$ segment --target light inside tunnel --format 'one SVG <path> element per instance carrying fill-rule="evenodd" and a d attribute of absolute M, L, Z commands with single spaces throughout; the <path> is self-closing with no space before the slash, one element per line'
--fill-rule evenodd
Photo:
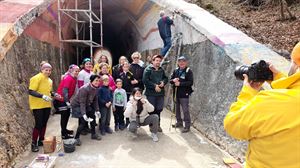
<path fill-rule="evenodd" d="M 103 12 L 102 11 L 103 19 L 103 47 L 110 52 L 112 56 L 112 60 L 113 64 L 118 64 L 119 57 L 123 55 L 130 59 L 130 55 L 137 50 L 138 44 L 138 35 L 133 18 L 130 11 L 127 5 L 133 2 L 129 0 L 121 0 L 107 1 L 103 0 L 103 6 L 102 4 Z M 101 41 L 101 31 L 100 24 L 93 24 L 93 41 L 100 43 Z M 85 23 L 85 30 L 80 32 L 79 36 L 84 37 L 85 41 L 90 39 L 89 27 L 89 23 Z M 81 59 L 85 57 L 90 57 L 90 49 L 87 47 L 80 51 Z M 99 6 L 99 1 L 93 1 L 92 7 L 95 14 L 100 15 Z M 79 7 L 88 9 L 88 4 L 84 3 Z M 93 48 L 94 53 L 97 53 L 98 48 Z"/>

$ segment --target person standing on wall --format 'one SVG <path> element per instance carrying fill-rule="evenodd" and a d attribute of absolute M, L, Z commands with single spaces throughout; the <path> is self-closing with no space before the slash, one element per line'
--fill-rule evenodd
<path fill-rule="evenodd" d="M 157 23 L 160 36 L 163 41 L 164 47 L 161 49 L 160 54 L 160 55 L 165 56 L 168 51 L 171 47 L 172 43 L 171 36 L 172 38 L 171 27 L 173 24 L 174 26 L 173 18 L 174 20 L 174 15 L 171 17 L 166 16 L 164 11 L 163 10 L 158 14 L 160 14 L 160 18 L 158 22 Z"/>
<path fill-rule="evenodd" d="M 115 65 L 112 70 L 112 76 L 114 79 L 115 80 L 119 78 L 120 78 L 120 75 L 119 77 L 120 73 L 124 72 L 123 71 L 122 67 L 124 63 L 124 62 L 128 62 L 127 58 L 125 56 L 121 56 L 119 59 L 119 64 Z"/>
<path fill-rule="evenodd" d="M 281 168 L 296 168 L 300 167 L 300 83 L 300 41 L 294 48 L 291 55 L 291 65 L 290 70 L 287 76 L 277 71 L 271 63 L 268 68 L 273 72 L 273 80 L 271 84 L 272 89 L 266 90 L 261 90 L 262 82 L 249 81 L 248 75 L 244 74 L 244 81 L 242 89 L 237 98 L 237 101 L 232 104 L 229 111 L 224 120 L 224 127 L 227 133 L 236 139 L 249 141 L 245 167 L 248 168 L 260 168 L 264 167 Z"/>
<path fill-rule="evenodd" d="M 75 92 L 77 81 L 77 79 L 80 69 L 77 65 L 71 65 L 70 68 L 69 72 L 63 79 L 60 83 L 58 88 L 57 92 L 61 97 L 60 99 L 56 99 L 55 102 L 57 108 L 61 115 L 61 119 L 60 123 L 61 127 L 61 131 L 62 139 L 66 139 L 73 138 L 73 131 L 71 130 L 67 130 L 67 126 L 70 115 L 70 111 L 71 107 L 70 100 L 74 94 Z"/>
<path fill-rule="evenodd" d="M 135 79 L 132 84 L 133 85 L 132 88 L 138 87 L 139 88 L 143 90 L 144 90 L 144 85 L 142 81 L 144 69 L 145 69 L 144 67 L 140 65 L 141 59 L 141 54 L 138 52 L 134 52 L 131 56 L 132 60 L 133 60 L 130 66 L 129 71 L 133 74 L 133 78 Z"/>
<path fill-rule="evenodd" d="M 158 131 L 162 133 L 162 129 L 160 125 L 160 113 L 162 112 L 164 104 L 164 98 L 165 92 L 164 87 L 167 83 L 168 82 L 168 78 L 165 74 L 165 72 L 161 66 L 160 68 L 160 64 L 163 58 L 163 56 L 159 55 L 154 55 L 152 59 L 152 64 L 149 65 L 145 70 L 143 76 L 143 82 L 145 85 L 145 95 L 146 95 L 149 102 L 154 106 L 154 111 L 150 114 L 157 114 L 159 117 L 159 126 Z"/>
<path fill-rule="evenodd" d="M 29 88 L 29 102 L 30 110 L 32 111 L 35 121 L 35 125 L 33 129 L 32 136 L 32 141 L 31 148 L 32 152 L 36 152 L 40 151 L 38 146 L 43 146 L 43 142 L 46 130 L 46 128 L 50 113 L 51 109 L 51 103 L 52 99 L 51 96 L 55 95 L 55 98 L 60 98 L 59 94 L 54 94 L 52 91 L 53 82 L 52 81 L 49 77 L 50 77 L 52 70 L 52 66 L 44 61 L 43 61 L 40 66 L 41 72 L 34 76 L 30 79 Z"/>
<path fill-rule="evenodd" d="M 178 69 L 177 67 L 173 72 L 171 76 L 170 82 L 173 86 L 173 99 L 175 100 L 176 104 L 176 124 L 172 125 L 172 127 L 176 128 L 183 127 L 183 120 L 184 122 L 184 128 L 181 133 L 185 133 L 190 131 L 191 121 L 189 110 L 189 97 L 193 91 L 192 89 L 193 81 L 193 74 L 192 70 L 188 67 L 188 61 L 186 57 L 184 56 L 180 56 L 177 61 L 178 65 Z M 182 107 L 183 113 L 183 119 L 182 121 L 180 107 Z"/>
<path fill-rule="evenodd" d="M 74 98 L 71 102 L 72 112 L 72 116 L 79 119 L 79 123 L 75 137 L 76 143 L 76 145 L 80 146 L 81 144 L 80 137 L 81 131 L 83 131 L 85 127 L 85 123 L 89 121 L 91 128 L 91 139 L 96 140 L 101 140 L 101 136 L 97 134 L 96 133 L 95 129 L 96 123 L 96 116 L 101 119 L 101 113 L 99 112 L 99 108 L 97 100 L 97 92 L 99 87 L 100 81 L 100 76 L 96 75 L 91 75 L 90 79 L 90 83 L 86 84 L 80 88 L 78 92 Z"/>

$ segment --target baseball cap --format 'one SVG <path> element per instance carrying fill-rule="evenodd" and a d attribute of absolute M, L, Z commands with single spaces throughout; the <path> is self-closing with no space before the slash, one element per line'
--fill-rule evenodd
<path fill-rule="evenodd" d="M 187 61 L 187 58 L 185 56 L 181 56 L 176 60 L 181 61 L 179 60 Z"/>

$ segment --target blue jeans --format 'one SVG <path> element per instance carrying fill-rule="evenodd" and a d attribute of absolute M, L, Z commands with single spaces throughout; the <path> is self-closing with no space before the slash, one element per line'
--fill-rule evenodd
<path fill-rule="evenodd" d="M 172 44 L 171 37 L 165 37 L 167 38 L 162 38 L 164 45 L 165 46 L 161 49 L 160 54 L 160 55 L 165 56 L 168 51 L 171 47 Z"/>

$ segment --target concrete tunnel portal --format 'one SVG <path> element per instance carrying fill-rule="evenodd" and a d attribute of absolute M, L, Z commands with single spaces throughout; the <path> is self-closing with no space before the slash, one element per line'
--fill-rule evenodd
<path fill-rule="evenodd" d="M 124 0 L 122 1 L 119 0 L 115 1 L 103 1 L 102 10 L 103 20 L 103 48 L 108 50 L 112 54 L 113 65 L 118 64 L 118 60 L 120 56 L 125 55 L 130 61 L 130 55 L 138 49 L 138 39 L 140 36 L 134 22 L 135 22 L 134 17 L 131 12 L 126 6 L 130 0 Z M 101 31 L 100 24 L 93 24 L 93 40 L 99 44 L 100 44 L 101 40 Z M 84 27 L 79 33 L 79 37 L 82 37 L 86 40 L 90 39 L 89 27 L 89 23 L 85 23 Z M 79 55 L 81 60 L 86 57 L 90 57 L 90 51 L 89 47 L 84 47 L 86 48 L 81 48 Z M 99 6 L 99 1 L 92 1 L 93 12 L 98 15 L 100 15 Z M 83 3 L 82 5 L 79 5 L 79 8 L 88 8 L 87 3 Z M 93 50 L 94 54 L 98 48 L 94 48 Z M 72 27 L 72 28 L 74 32 L 74 27 Z M 75 31 L 73 37 L 75 37 Z"/>

